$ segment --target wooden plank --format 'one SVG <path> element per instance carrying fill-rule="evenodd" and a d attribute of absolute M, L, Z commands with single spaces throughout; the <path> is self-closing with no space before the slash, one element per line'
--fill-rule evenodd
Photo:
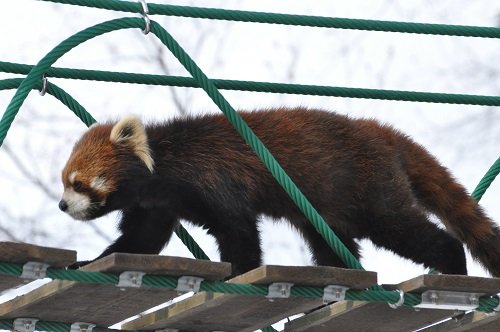
<path fill-rule="evenodd" d="M 0 317 L 6 318 L 25 317 L 36 317 L 43 320 L 67 322 L 84 321 L 101 326 L 109 326 L 157 305 L 165 302 L 179 295 L 175 290 L 171 290 L 151 287 L 131 288 L 121 288 L 111 285 L 86 284 L 74 282 L 55 280 L 31 292 L 0 305 Z M 151 273 L 177 276 L 182 275 L 198 276 L 213 280 L 222 279 L 231 273 L 231 268 L 229 263 L 210 262 L 184 258 L 153 255 L 144 255 L 122 254 L 116 253 L 83 267 L 87 271 L 115 272 L 130 271 L 141 271 Z"/>
<path fill-rule="evenodd" d="M 489 278 L 454 275 L 422 275 L 401 283 L 395 287 L 406 292 L 410 291 L 423 292 L 427 290 L 441 290 L 483 293 L 486 295 L 492 295 L 500 293 L 500 278 Z"/>
<path fill-rule="evenodd" d="M 64 267 L 69 265 L 76 261 L 76 252 L 71 250 L 66 250 L 40 246 L 25 243 L 7 242 L 0 242 L 0 258 L 1 262 L 18 263 L 22 264 L 30 261 L 37 262 L 43 262 L 55 267 Z M 18 277 L 5 275 L 0 275 L 0 291 L 20 286 L 26 282 L 31 280 L 24 280 Z"/>
<path fill-rule="evenodd" d="M 462 315 L 458 315 L 448 320 L 421 330 L 421 332 L 466 332 L 464 331 L 473 332 L 496 332 L 500 331 L 500 314 L 487 314 L 480 312 L 469 312 Z"/>
<path fill-rule="evenodd" d="M 65 267 L 76 261 L 76 251 L 68 250 L 46 247 L 23 243 L 7 242 L 0 242 L 1 261 L 15 263 L 25 263 L 31 261 L 46 263 L 53 267 Z"/>
<path fill-rule="evenodd" d="M 333 330 L 338 331 L 412 331 L 456 315 L 456 310 L 443 310 L 425 309 L 415 310 L 414 308 L 402 307 L 396 310 L 391 308 L 385 303 L 376 303 L 345 301 L 333 304 L 290 322 L 285 325 L 285 331 L 311 331 L 320 332 Z M 401 289 L 406 292 L 422 292 L 430 289 L 439 290 L 475 292 L 490 294 L 498 293 L 500 289 L 500 279 L 445 275 L 423 275 L 393 286 L 386 286 L 386 288 Z"/>
<path fill-rule="evenodd" d="M 230 263 L 220 262 L 214 262 L 207 260 L 199 260 L 181 257 L 152 255 L 140 255 L 132 254 L 114 253 L 99 260 L 85 267 L 96 271 L 111 272 L 116 273 L 124 271 L 139 271 L 151 274 L 160 274 L 178 277 L 187 275 L 192 276 L 198 276 L 208 280 L 221 280 L 227 277 L 231 274 L 231 267 Z"/>
<path fill-rule="evenodd" d="M 122 326 L 122 328 L 129 330 L 135 329 L 150 330 L 169 328 L 184 331 L 208 331 L 212 330 L 235 331 L 252 331 L 269 325 L 289 316 L 310 310 L 319 306 L 323 305 L 321 298 L 312 299 L 308 298 L 268 299 L 262 296 L 225 295 L 218 293 L 201 292 L 189 298 L 141 317 Z M 229 282 L 238 283 L 269 284 L 275 282 L 289 282 L 304 286 L 324 286 L 332 284 L 343 285 L 357 289 L 363 289 L 376 284 L 376 273 L 328 267 L 261 266 L 240 276 L 233 278 Z"/>

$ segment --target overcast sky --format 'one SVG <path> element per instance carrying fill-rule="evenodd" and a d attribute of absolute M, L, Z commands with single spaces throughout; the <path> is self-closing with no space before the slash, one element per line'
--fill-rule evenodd
<path fill-rule="evenodd" d="M 373 88 L 473 94 L 500 95 L 499 40 L 474 38 L 446 37 L 296 27 L 164 17 L 151 17 L 169 30 L 209 77 L 217 78 Z M 49 196 L 33 184 L 4 150 L 0 147 L 0 227 L 23 241 L 78 250 L 79 259 L 89 259 L 98 255 L 109 241 L 96 235 L 94 227 L 72 220 L 57 209 L 58 195 L 63 191 L 58 177 L 74 142 L 85 129 L 84 125 L 54 98 L 33 92 L 22 107 L 6 142 L 30 173 L 37 176 L 49 187 L 54 197 Z M 224 95 L 236 109 L 250 109 L 282 105 L 319 107 L 356 117 L 373 117 L 401 129 L 430 150 L 471 192 L 482 176 L 499 155 L 500 119 L 498 108 L 319 97 L 311 97 L 224 91 Z M 494 26 L 499 24 L 500 1 L 386 1 L 195 1 L 196 5 L 205 6 L 326 16 L 469 25 Z M 135 15 L 39 1 L 17 1 L 7 2 L 0 13 L 1 36 L 0 61 L 34 64 L 61 41 L 84 28 L 110 19 Z M 158 87 L 50 79 L 75 97 L 99 121 L 132 113 L 141 115 L 145 120 L 158 120 L 178 116 L 179 103 L 191 113 L 217 112 L 216 106 L 201 91 L 193 89 Z M 158 43 L 153 36 L 143 36 L 140 31 L 127 30 L 109 34 L 80 45 L 56 62 L 55 66 L 104 70 L 151 73 L 162 73 L 166 66 L 172 75 L 188 75 L 166 49 L 158 56 Z M 264 221 L 262 225 L 265 263 L 292 265 L 310 265 L 310 256 L 301 239 L 285 225 Z M 363 267 L 379 272 L 379 283 L 399 282 L 425 272 L 422 268 L 363 242 Z M 480 202 L 492 219 L 500 221 L 500 184 L 498 179 Z M 212 239 L 201 230 L 188 228 L 213 260 L 219 259 Z M 108 237 L 113 239 L 116 214 L 93 222 Z M 192 257 L 175 238 L 163 253 Z M 2 91 L 0 95 L 0 104 L 5 110 L 14 91 Z M 475 275 L 486 274 L 469 256 L 469 273 Z M 162 1 L 166 3 L 191 4 L 186 1 Z M 9 239 L 7 234 L 0 232 L 0 241 Z M 0 79 L 16 76 L 0 73 Z"/>

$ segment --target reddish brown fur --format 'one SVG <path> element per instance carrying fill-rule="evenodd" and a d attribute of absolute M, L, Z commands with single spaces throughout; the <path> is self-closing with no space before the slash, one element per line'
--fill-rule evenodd
<path fill-rule="evenodd" d="M 355 238 L 369 238 L 375 243 L 408 258 L 447 273 L 466 274 L 464 253 L 461 243 L 426 219 L 429 212 L 437 215 L 455 237 L 464 242 L 493 275 L 500 276 L 500 235 L 496 226 L 486 217 L 477 204 L 440 164 L 419 145 L 394 129 L 371 120 L 354 120 L 334 113 L 301 108 L 291 109 L 282 108 L 266 111 L 240 113 L 293 180 L 355 256 L 359 256 Z M 64 181 L 73 170 L 79 170 L 79 180 L 87 183 L 93 176 L 104 176 L 112 184 L 106 206 L 96 216 L 118 209 L 124 211 L 121 223 L 122 236 L 100 256 L 116 251 L 157 253 L 168 239 L 177 219 L 183 218 L 207 229 L 218 241 L 222 259 L 232 262 L 236 273 L 243 272 L 260 264 L 261 257 L 257 221 L 261 214 L 289 220 L 302 234 L 312 249 L 316 264 L 344 266 L 306 219 L 223 115 L 207 115 L 145 126 L 155 167 L 152 175 L 128 147 L 111 144 L 109 140 L 112 125 L 97 126 L 91 129 L 76 146 L 63 175 Z"/>
<path fill-rule="evenodd" d="M 116 187 L 119 180 L 116 170 L 119 169 L 119 160 L 113 147 L 109 141 L 109 137 L 112 126 L 112 124 L 95 126 L 88 132 L 77 142 L 69 159 L 62 173 L 62 180 L 66 189 L 72 186 L 69 180 L 69 175 L 76 170 L 77 174 L 75 181 L 79 181 L 89 188 L 92 179 L 98 176 L 104 177 L 107 181 L 107 186 L 111 189 L 106 192 L 96 193 L 100 196 L 107 197 Z M 103 163 L 104 159 L 107 162 Z"/>

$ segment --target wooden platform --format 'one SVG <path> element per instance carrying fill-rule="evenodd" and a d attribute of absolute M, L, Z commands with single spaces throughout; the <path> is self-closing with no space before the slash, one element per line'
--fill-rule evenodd
<path fill-rule="evenodd" d="M 412 331 L 422 328 L 424 332 L 462 331 L 500 332 L 500 314 L 484 314 L 479 312 L 436 309 L 391 308 L 385 303 L 343 301 L 324 306 L 321 298 L 299 298 L 295 297 L 270 299 L 262 296 L 227 295 L 219 293 L 201 292 L 169 306 L 141 316 L 123 325 L 123 329 L 190 331 L 253 331 L 298 313 L 307 314 L 285 324 L 285 331 Z M 41 320 L 68 323 L 83 321 L 106 327 L 139 314 L 147 309 L 177 297 L 178 293 L 173 290 L 143 286 L 139 288 L 122 288 L 115 285 L 101 285 L 55 280 L 24 295 L 0 304 L 0 320 L 27 317 L 35 317 Z M 184 258 L 152 255 L 113 254 L 85 267 L 89 271 L 101 271 L 119 273 L 125 271 L 139 271 L 151 274 L 162 274 L 172 276 L 199 276 L 207 280 L 222 280 L 230 274 L 230 264 Z M 228 282 L 268 285 L 275 282 L 288 282 L 301 286 L 312 286 L 343 285 L 353 289 L 364 289 L 376 284 L 376 274 L 372 272 L 324 267 L 301 267 L 263 266 L 232 279 Z M 423 275 L 396 285 L 385 285 L 386 289 L 401 289 L 406 292 L 423 292 L 429 290 L 442 290 L 485 294 L 490 295 L 500 293 L 500 279 L 442 275 Z M 72 251 L 14 243 L 0 242 L 0 261 L 21 264 L 31 261 L 46 262 L 54 267 L 63 267 L 75 262 L 76 253 Z M 23 284 L 22 278 L 0 275 L 0 291 Z"/>
<path fill-rule="evenodd" d="M 124 329 L 156 330 L 165 328 L 186 331 L 210 331 L 214 330 L 229 331 L 253 331 L 272 324 L 286 317 L 314 309 L 323 304 L 322 298 L 291 298 L 270 300 L 264 297 L 253 297 L 238 295 L 227 295 L 216 293 L 201 292 L 187 299 L 139 318 L 124 325 Z M 356 289 L 363 289 L 376 284 L 376 273 L 328 267 L 300 267 L 278 266 L 263 266 L 230 280 L 229 282 L 242 283 L 262 284 L 266 285 L 276 282 L 289 282 L 304 286 L 312 286 L 343 285 Z"/>
<path fill-rule="evenodd" d="M 412 331 L 457 315 L 455 310 L 418 309 L 403 307 L 394 310 L 385 303 L 377 303 L 342 301 L 328 306 L 305 316 L 292 321 L 286 324 L 285 331 L 314 331 L 319 332 L 336 330 L 334 331 Z M 460 276 L 440 275 L 423 275 L 397 285 L 388 286 L 387 288 L 400 289 L 406 292 L 423 292 L 427 290 L 442 290 L 484 293 L 486 295 L 493 295 L 500 292 L 500 279 L 496 279 Z M 491 326 L 496 331 L 500 331 L 500 319 L 487 319 L 486 315 L 476 313 L 475 319 Z M 475 321 L 476 326 L 481 325 Z"/>
<path fill-rule="evenodd" d="M 109 326 L 169 300 L 178 296 L 178 291 L 151 287 L 131 288 L 120 288 L 113 285 L 101 285 L 55 280 L 25 295 L 16 298 L 0 305 L 0 318 L 33 317 L 43 320 L 66 322 L 87 321 L 102 327 Z M 187 275 L 203 277 L 208 280 L 220 280 L 229 275 L 231 270 L 230 264 L 196 260 L 185 258 L 151 255 L 113 254 L 82 268 L 87 271 L 113 272 L 134 271 L 175 276 Z"/>
<path fill-rule="evenodd" d="M 25 244 L 10 242 L 0 242 L 0 257 L 2 262 L 17 263 L 23 264 L 29 262 L 41 262 L 46 263 L 53 267 L 64 267 L 69 265 L 76 261 L 76 253 L 75 251 Z M 0 275 L 0 292 L 22 285 L 32 280 L 24 280 L 18 277 L 5 275 Z"/>

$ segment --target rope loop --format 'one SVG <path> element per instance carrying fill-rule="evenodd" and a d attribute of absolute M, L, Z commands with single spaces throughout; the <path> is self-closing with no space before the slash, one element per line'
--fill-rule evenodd
<path fill-rule="evenodd" d="M 40 91 L 39 89 L 39 94 L 40 96 L 44 96 L 46 93 L 48 89 L 48 79 L 45 74 L 42 77 L 42 87 Z"/>
<path fill-rule="evenodd" d="M 405 295 L 404 291 L 400 290 L 396 290 L 399 292 L 399 300 L 397 302 L 393 303 L 388 303 L 389 306 L 393 309 L 397 309 L 402 306 L 403 306 L 404 302 L 404 295 Z"/>

